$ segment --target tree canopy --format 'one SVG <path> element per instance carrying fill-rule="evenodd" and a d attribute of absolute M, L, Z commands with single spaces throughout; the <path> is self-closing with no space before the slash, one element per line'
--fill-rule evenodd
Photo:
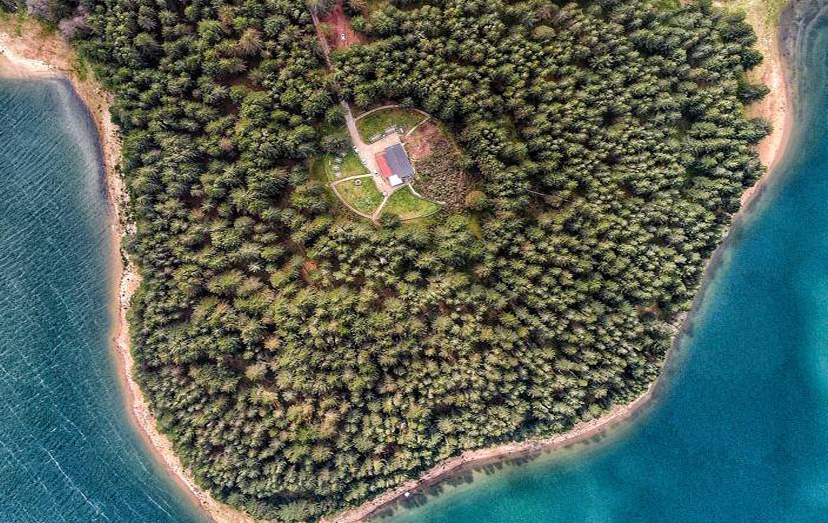
<path fill-rule="evenodd" d="M 123 132 L 123 173 L 130 193 L 129 215 L 136 228 L 125 244 L 144 278 L 131 307 L 131 335 L 139 380 L 165 432 L 198 482 L 222 499 L 259 517 L 288 522 L 312 520 L 359 504 L 464 450 L 559 433 L 641 394 L 657 376 L 681 312 L 688 310 L 707 260 L 737 209 L 741 193 L 763 173 L 753 146 L 770 130 L 766 122 L 744 116 L 744 108 L 767 91 L 746 81 L 744 73 L 760 62 L 753 32 L 742 16 L 715 9 L 707 2 L 660 9 L 647 0 L 606 0 L 568 4 L 539 0 L 437 0 L 345 5 L 366 42 L 333 54 L 333 71 L 326 68 L 307 3 L 299 0 L 104 0 L 90 7 L 83 49 L 116 97 L 112 116 Z M 467 210 L 412 226 L 389 218 L 376 227 L 345 215 L 306 168 L 310 159 L 325 153 L 324 130 L 341 123 L 340 96 L 363 108 L 391 101 L 421 108 L 443 121 L 462 149 L 471 191 Z"/>

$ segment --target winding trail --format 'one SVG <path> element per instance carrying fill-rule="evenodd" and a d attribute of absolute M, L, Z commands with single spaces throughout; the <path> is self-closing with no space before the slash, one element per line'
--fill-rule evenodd
<path fill-rule="evenodd" d="M 355 175 L 344 178 L 331 182 L 331 185 L 336 185 L 341 183 L 342 182 L 353 180 L 361 178 L 371 177 L 373 175 L 369 174 L 363 174 L 361 175 Z"/>
<path fill-rule="evenodd" d="M 404 186 L 399 186 L 388 193 L 372 215 L 372 219 L 376 222 L 387 204 L 391 196 L 398 190 Z"/>

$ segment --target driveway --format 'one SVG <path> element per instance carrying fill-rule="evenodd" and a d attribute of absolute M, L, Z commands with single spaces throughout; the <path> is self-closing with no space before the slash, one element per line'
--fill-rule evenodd
<path fill-rule="evenodd" d="M 355 119 L 348 103 L 342 100 L 340 105 L 344 108 L 346 124 L 351 140 L 361 161 L 371 173 L 377 186 L 381 193 L 386 194 L 390 194 L 393 189 L 379 173 L 379 167 L 375 158 L 376 154 L 385 150 L 387 146 L 400 142 L 399 137 L 395 134 L 372 144 L 365 143 L 360 136 Z"/>

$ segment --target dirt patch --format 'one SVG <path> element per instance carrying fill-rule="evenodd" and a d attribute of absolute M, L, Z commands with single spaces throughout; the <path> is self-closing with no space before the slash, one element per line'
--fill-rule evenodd
<path fill-rule="evenodd" d="M 318 267 L 318 263 L 316 261 L 308 259 L 303 263 L 301 272 L 303 280 L 308 283 L 312 283 L 312 275 Z"/>
<path fill-rule="evenodd" d="M 433 146 L 437 141 L 446 141 L 439 129 L 432 121 L 421 123 L 411 135 L 403 137 L 403 141 L 410 158 L 414 162 L 425 159 L 431 155 Z"/>
<path fill-rule="evenodd" d="M 357 33 L 351 27 L 350 20 L 344 12 L 341 2 L 337 2 L 328 13 L 320 18 L 320 22 L 328 26 L 323 33 L 331 49 L 335 50 L 344 49 L 355 43 L 362 41 Z"/>
<path fill-rule="evenodd" d="M 411 135 L 403 137 L 403 141 L 416 172 L 412 184 L 417 192 L 429 199 L 444 203 L 449 212 L 454 212 L 462 210 L 465 204 L 465 197 L 470 187 L 469 178 L 460 166 L 459 161 L 460 154 L 442 133 L 438 126 L 429 121 L 418 126 Z"/>

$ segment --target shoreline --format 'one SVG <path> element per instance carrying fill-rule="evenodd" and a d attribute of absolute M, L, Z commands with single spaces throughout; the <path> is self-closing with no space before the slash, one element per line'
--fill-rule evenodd
<path fill-rule="evenodd" d="M 784 13 L 798 0 L 788 0 L 776 23 L 768 19 L 767 13 L 752 9 L 747 12 L 747 20 L 757 34 L 757 45 L 764 57 L 762 63 L 749 74 L 749 78 L 760 81 L 770 88 L 770 92 L 760 101 L 748 108 L 748 115 L 763 117 L 773 126 L 772 133 L 759 142 L 757 149 L 761 163 L 768 169 L 759 180 L 742 194 L 740 209 L 734 217 L 734 221 L 751 208 L 766 188 L 771 175 L 782 159 L 789 144 L 793 127 L 793 110 L 791 80 L 791 65 L 782 49 L 788 46 L 786 39 L 789 35 L 783 26 Z"/>
<path fill-rule="evenodd" d="M 676 331 L 671 347 L 664 359 L 659 377 L 647 387 L 644 393 L 629 403 L 614 406 L 600 417 L 588 422 L 580 422 L 567 432 L 549 438 L 524 440 L 476 450 L 466 451 L 459 456 L 440 462 L 417 479 L 413 479 L 396 488 L 387 491 L 358 507 L 322 519 L 320 523 L 356 523 L 367 519 L 416 491 L 420 491 L 445 479 L 464 468 L 502 460 L 537 451 L 553 451 L 614 429 L 620 423 L 642 410 L 658 395 L 654 393 L 661 383 L 679 341 L 692 327 L 692 311 L 696 309 L 702 295 L 718 265 L 717 259 L 723 248 L 729 245 L 728 237 L 761 198 L 771 181 L 776 178 L 772 175 L 788 148 L 793 127 L 793 107 L 790 64 L 785 51 L 789 51 L 787 38 L 792 36 L 780 26 L 768 23 L 764 12 L 749 10 L 747 19 L 757 34 L 757 45 L 764 57 L 762 63 L 751 72 L 750 77 L 761 81 L 771 89 L 764 99 L 748 108 L 748 115 L 763 117 L 773 125 L 773 131 L 756 146 L 759 157 L 766 170 L 758 181 L 741 195 L 740 208 L 734 216 L 730 227 L 724 232 L 722 241 L 712 255 L 705 261 L 704 276 L 690 312 L 681 314 L 675 323 Z M 780 18 L 784 19 L 784 11 L 796 4 L 798 0 L 789 0 Z M 717 7 L 725 7 L 723 3 L 716 2 Z"/>
<path fill-rule="evenodd" d="M 107 205 L 111 214 L 110 231 L 112 235 L 111 247 L 113 288 L 112 315 L 112 338 L 113 362 L 118 372 L 125 402 L 132 421 L 146 448 L 166 470 L 192 503 L 216 523 L 254 523 L 254 519 L 216 500 L 208 493 L 197 486 L 176 455 L 168 438 L 157 430 L 155 418 L 150 407 L 133 375 L 134 362 L 130 349 L 127 315 L 130 299 L 140 283 L 140 277 L 132 264 L 121 249 L 120 242 L 127 230 L 122 218 L 123 205 L 127 197 L 123 183 L 116 167 L 120 161 L 120 140 L 116 126 L 112 122 L 109 110 L 113 98 L 92 77 L 91 70 L 88 78 L 81 78 L 73 63 L 75 56 L 73 49 L 57 34 L 44 31 L 41 25 L 29 19 L 15 20 L 13 16 L 0 22 L 0 77 L 16 79 L 49 79 L 68 82 L 74 93 L 87 110 L 96 130 L 107 198 Z M 20 28 L 20 36 L 12 34 Z"/>
<path fill-rule="evenodd" d="M 556 450 L 577 443 L 615 428 L 621 423 L 640 412 L 653 399 L 658 379 L 648 386 L 644 393 L 629 403 L 614 406 L 600 417 L 586 422 L 580 422 L 568 431 L 548 438 L 526 440 L 506 443 L 492 447 L 465 451 L 460 455 L 440 462 L 424 474 L 380 495 L 358 507 L 333 516 L 322 518 L 319 523 L 354 523 L 368 519 L 376 513 L 412 493 L 419 491 L 444 480 L 451 475 L 469 466 L 481 466 L 488 462 L 494 462 L 535 452 Z"/>
<path fill-rule="evenodd" d="M 133 375 L 134 362 L 130 350 L 127 315 L 130 300 L 141 281 L 133 263 L 123 264 L 126 257 L 119 245 L 125 231 L 121 213 L 126 194 L 116 167 L 120 160 L 120 140 L 108 110 L 113 98 L 92 79 L 80 79 L 72 63 L 74 52 L 58 35 L 44 32 L 40 25 L 29 20 L 19 21 L 10 19 L 0 22 L 0 76 L 11 78 L 48 78 L 68 80 L 78 97 L 88 109 L 97 130 L 112 220 L 111 225 L 115 299 L 112 304 L 114 357 L 130 415 L 147 448 L 170 473 L 189 498 L 216 523 L 254 523 L 253 518 L 216 500 L 207 492 L 198 487 L 173 450 L 169 439 L 158 431 L 153 413 Z M 686 314 L 678 318 L 674 342 L 662 366 L 662 373 L 643 393 L 630 403 L 615 406 L 598 418 L 577 424 L 569 431 L 549 438 L 518 441 L 466 452 L 438 463 L 422 475 L 380 495 L 358 507 L 322 519 L 322 523 L 353 523 L 366 519 L 412 492 L 437 483 L 463 468 L 532 452 L 558 449 L 606 432 L 637 413 L 651 401 L 677 342 L 688 327 L 690 315 Z M 741 206 L 725 236 L 730 233 L 763 193 L 789 142 L 793 121 L 791 85 L 780 30 L 755 19 L 765 14 L 751 11 L 747 17 L 759 37 L 757 45 L 766 57 L 750 77 L 761 79 L 772 90 L 763 100 L 750 108 L 750 114 L 764 117 L 773 124 L 775 130 L 758 145 L 759 155 L 767 170 L 754 186 L 746 190 L 741 197 Z M 9 26 L 18 23 L 25 26 L 21 36 L 13 36 Z M 705 263 L 705 281 L 714 264 L 715 253 Z M 697 296 L 701 295 L 706 285 L 703 281 Z M 717 251 L 728 243 L 724 240 Z"/>

